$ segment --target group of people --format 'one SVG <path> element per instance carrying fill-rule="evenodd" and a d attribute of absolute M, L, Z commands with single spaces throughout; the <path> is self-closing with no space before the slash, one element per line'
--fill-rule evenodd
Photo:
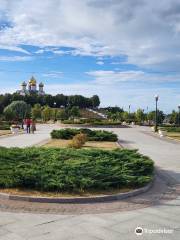
<path fill-rule="evenodd" d="M 29 135 L 32 131 L 33 135 L 36 130 L 36 126 L 35 121 L 29 118 L 27 120 L 26 118 L 23 122 L 23 129 L 25 124 L 26 128 L 26 131 Z"/>

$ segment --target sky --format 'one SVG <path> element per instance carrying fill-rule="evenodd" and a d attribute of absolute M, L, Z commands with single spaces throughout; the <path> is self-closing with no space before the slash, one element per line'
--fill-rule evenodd
<path fill-rule="evenodd" d="M 101 100 L 101 106 L 120 106 L 127 110 L 130 104 L 133 112 L 138 108 L 153 110 L 155 104 L 154 95 L 159 94 L 159 108 L 166 112 L 170 112 L 180 104 L 180 0 L 174 0 L 99 0 L 0 0 L 0 93 L 13 92 L 19 89 L 22 81 L 28 81 L 32 75 L 39 81 L 44 82 L 46 93 L 55 94 L 59 93 L 68 94 L 80 94 L 89 97 L 97 93 Z"/>

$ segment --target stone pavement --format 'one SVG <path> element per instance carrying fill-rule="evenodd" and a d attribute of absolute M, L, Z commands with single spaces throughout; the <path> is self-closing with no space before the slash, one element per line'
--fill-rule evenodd
<path fill-rule="evenodd" d="M 159 205 L 151 206 L 144 208 L 131 208 L 131 204 L 124 205 L 120 202 L 114 203 L 107 203 L 110 205 L 117 204 L 116 208 L 110 209 L 109 213 L 100 213 L 102 209 L 98 210 L 97 206 L 91 205 L 94 212 L 87 214 L 82 214 L 77 210 L 82 206 L 73 205 L 75 214 L 65 212 L 61 214 L 48 214 L 48 206 L 46 214 L 36 213 L 22 213 L 24 205 L 15 206 L 12 209 L 13 212 L 4 212 L 11 210 L 5 207 L 5 203 L 0 202 L 0 207 L 2 211 L 0 211 L 0 240 L 48 240 L 69 240 L 74 239 L 81 240 L 104 239 L 102 240 L 150 239 L 160 239 L 175 240 L 180 239 L 180 196 L 175 199 L 170 201 L 161 201 Z M 121 144 L 129 147 L 138 148 L 140 152 L 153 158 L 157 166 L 162 168 L 161 172 L 161 176 L 174 186 L 180 183 L 180 144 L 173 142 L 164 141 L 151 135 L 148 128 L 139 127 L 141 128 L 123 129 L 109 129 L 116 132 L 121 140 Z M 145 230 L 142 236 L 136 236 L 134 231 L 137 226 L 141 227 Z M 157 190 L 154 195 L 155 199 L 162 195 L 167 194 Z M 43 128 L 40 134 L 42 138 L 41 141 L 45 140 L 47 136 Z M 170 233 L 152 233 L 152 230 L 159 230 L 172 232 Z M 22 141 L 18 135 L 16 141 Z M 149 193 L 148 199 L 151 199 L 151 194 Z M 0 138 L 0 145 L 2 144 L 1 140 L 6 140 Z M 170 197 L 174 192 L 169 192 Z M 39 140 L 33 143 L 37 144 Z M 33 145 L 32 142 L 28 144 Z"/>
<path fill-rule="evenodd" d="M 58 128 L 57 125 L 53 124 L 40 124 L 42 125 L 37 125 L 37 131 L 33 134 L 23 134 L 11 136 L 5 137 L 0 138 L 0 146 L 9 147 L 27 147 L 39 144 L 42 142 L 50 139 L 50 133 L 53 129 Z"/>
<path fill-rule="evenodd" d="M 67 215 L 36 214 L 28 213 L 29 214 L 21 213 L 14 213 L 0 212 L 0 239 L 3 240 L 122 240 L 132 240 L 137 239 L 150 240 L 154 239 L 157 240 L 161 239 L 172 240 L 178 240 L 180 236 L 180 214 L 179 199 L 164 204 L 160 206 L 156 206 L 132 211 L 122 212 L 118 212 L 103 214 Z M 150 231 L 159 229 L 169 231 L 173 233 L 146 233 L 147 229 Z M 136 236 L 135 231 L 134 233 L 136 227 L 142 227 L 145 233 L 141 236 Z"/>

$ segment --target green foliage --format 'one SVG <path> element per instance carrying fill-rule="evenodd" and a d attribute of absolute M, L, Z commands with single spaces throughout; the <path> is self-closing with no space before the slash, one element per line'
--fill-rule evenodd
<path fill-rule="evenodd" d="M 180 133 L 180 127 L 174 127 L 170 126 L 168 127 L 163 127 L 160 129 L 167 131 L 168 132 L 172 132 L 177 133 L 175 132 Z"/>
<path fill-rule="evenodd" d="M 128 149 L 110 151 L 91 149 L 92 150 L 79 149 L 81 150 L 69 149 L 27 148 L 23 149 L 17 148 L 6 148 L 0 147 L 0 188 L 25 188 L 46 191 L 79 192 L 89 190 L 94 190 L 113 189 L 127 187 L 141 187 L 151 181 L 153 174 L 153 162 L 147 157 L 141 155 L 134 150 L 126 150 Z"/>
<path fill-rule="evenodd" d="M 50 106 L 45 106 L 43 110 L 42 111 L 42 115 L 43 121 L 46 121 L 44 122 L 51 120 L 52 118 L 53 113 L 52 112 L 52 108 L 48 107 Z"/>
<path fill-rule="evenodd" d="M 28 94 L 24 96 L 21 95 L 17 93 L 12 93 L 14 94 L 1 94 L 0 97 L 0 114 L 3 112 L 4 108 L 14 101 L 24 101 L 32 107 L 36 104 L 40 104 L 41 106 L 45 106 L 54 107 L 54 102 L 56 102 L 56 106 L 57 108 L 61 108 L 62 106 L 66 108 L 67 106 L 70 107 L 76 106 L 80 108 L 87 108 L 98 107 L 100 103 L 99 97 L 96 95 L 90 98 L 85 97 L 80 95 L 76 95 L 66 96 L 62 94 L 58 94 L 54 96 L 47 94 L 41 96 L 35 93 Z"/>
<path fill-rule="evenodd" d="M 40 104 L 35 104 L 33 108 L 32 109 L 32 118 L 35 119 L 41 119 L 42 115 L 41 117 L 42 112 L 42 108 Z"/>
<path fill-rule="evenodd" d="M 107 120 L 95 119 L 79 119 L 78 121 L 70 120 L 65 120 L 64 119 L 63 124 L 82 124 L 94 126 L 116 126 L 121 125 L 121 122 L 119 121 L 111 121 Z"/>
<path fill-rule="evenodd" d="M 0 124 L 0 130 L 10 130 L 10 124 L 11 126 L 10 122 L 5 122 L 1 121 Z"/>
<path fill-rule="evenodd" d="M 8 121 L 9 120 L 13 120 L 15 117 L 17 120 L 21 120 L 25 118 L 30 115 L 31 110 L 29 105 L 27 105 L 27 103 L 23 101 L 14 101 L 4 109 L 4 113 Z"/>
<path fill-rule="evenodd" d="M 79 117 L 80 117 L 80 114 L 79 107 L 74 106 L 70 109 L 69 114 L 72 118 Z"/>
<path fill-rule="evenodd" d="M 83 133 L 87 135 L 87 140 L 90 141 L 116 141 L 118 140 L 117 135 L 113 133 L 108 131 L 96 130 L 92 130 L 84 128 L 85 129 L 76 129 L 66 128 L 68 129 L 54 130 L 51 133 L 51 137 L 55 139 L 71 139 L 76 135 L 80 133 Z"/>

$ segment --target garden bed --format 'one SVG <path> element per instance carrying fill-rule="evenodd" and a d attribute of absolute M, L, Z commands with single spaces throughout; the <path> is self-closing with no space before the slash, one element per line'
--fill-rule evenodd
<path fill-rule="evenodd" d="M 65 128 L 67 129 L 53 130 L 51 133 L 51 137 L 54 139 L 64 139 L 68 140 L 73 138 L 76 135 L 80 133 L 86 134 L 87 136 L 87 140 L 90 141 L 109 141 L 116 142 L 118 139 L 117 135 L 112 132 L 101 130 L 92 130 L 85 128 L 78 129 L 76 128 Z"/>
<path fill-rule="evenodd" d="M 89 141 L 87 142 L 81 147 L 86 149 L 89 148 L 98 148 L 102 149 L 109 150 L 115 149 L 121 147 L 115 142 L 99 141 Z M 53 139 L 51 140 L 45 144 L 44 143 L 43 147 L 47 147 L 64 148 L 68 147 L 71 141 L 72 140 L 55 139 Z"/>
<path fill-rule="evenodd" d="M 0 189 L 25 189 L 43 192 L 77 193 L 99 191 L 109 191 L 130 188 L 137 188 L 142 187 L 151 182 L 154 168 L 152 160 L 140 154 L 135 150 L 119 149 L 108 151 L 96 149 L 82 149 L 78 150 L 70 149 L 44 148 L 27 148 L 23 149 L 19 148 L 6 148 L 0 147 Z"/>

